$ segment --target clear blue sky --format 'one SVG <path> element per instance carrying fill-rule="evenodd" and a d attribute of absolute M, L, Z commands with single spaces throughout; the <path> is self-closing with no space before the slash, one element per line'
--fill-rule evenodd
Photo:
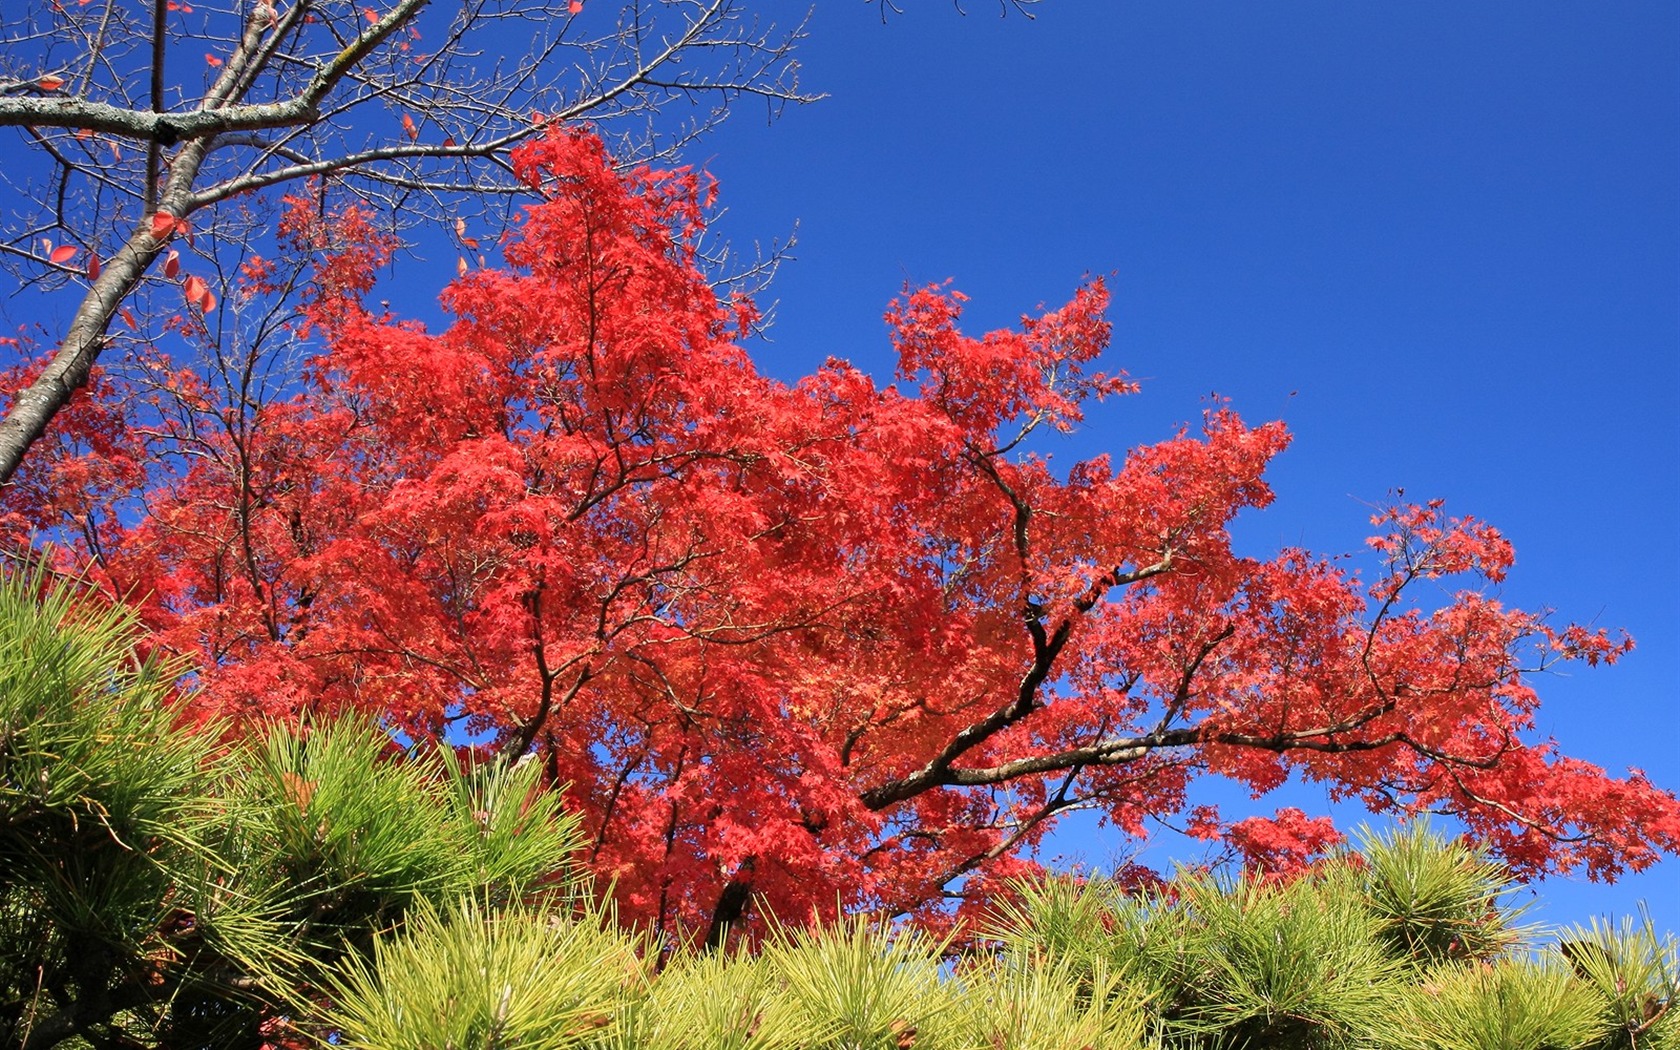
<path fill-rule="evenodd" d="M 1041 303 L 1060 304 L 1085 273 L 1112 274 L 1115 363 L 1145 381 L 1143 393 L 1107 407 L 1055 452 L 1060 459 L 1166 437 L 1216 391 L 1252 420 L 1286 418 L 1298 439 L 1272 474 L 1278 504 L 1240 524 L 1240 540 L 1257 556 L 1289 543 L 1329 552 L 1361 549 L 1368 508 L 1393 487 L 1496 522 L 1518 546 L 1505 600 L 1631 631 L 1640 647 L 1618 667 L 1543 680 L 1542 725 L 1572 754 L 1680 789 L 1680 425 L 1680 3 L 1618 2 L 1043 0 L 1036 20 L 1000 16 L 994 0 L 968 0 L 966 18 L 939 0 L 912 0 L 883 26 L 873 4 L 822 0 L 803 51 L 806 84 L 832 97 L 768 124 L 750 104 L 690 154 L 722 179 L 723 229 L 735 242 L 777 238 L 799 223 L 798 258 L 779 275 L 776 341 L 755 351 L 770 371 L 792 378 L 833 353 L 886 376 L 891 367 L 880 312 L 902 284 L 956 278 L 975 330 L 1000 326 Z M 1562 923 L 1648 903 L 1660 926 L 1680 932 L 1680 860 L 1611 887 L 1551 879 L 1536 918 Z M 1134 848 L 1116 833 L 1079 826 L 1059 835 L 1052 849 L 1098 863 Z M 1194 850 L 1164 835 L 1142 858 L 1161 866 Z"/>

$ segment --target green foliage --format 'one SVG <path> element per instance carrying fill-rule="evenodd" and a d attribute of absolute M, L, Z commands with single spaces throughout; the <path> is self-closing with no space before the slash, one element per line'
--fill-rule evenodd
<path fill-rule="evenodd" d="M 969 1009 L 967 1021 L 969 1040 L 961 1045 L 1000 1050 L 1080 1050 L 1087 1047 L 1142 1047 L 1149 1018 L 1141 988 L 1101 962 L 1086 971 L 1068 959 L 1009 956 L 995 963 L 976 966 L 962 976 Z"/>
<path fill-rule="evenodd" d="M 681 1046 L 691 1050 L 770 1050 L 790 1044 L 789 1033 L 799 1027 L 785 1000 L 776 995 L 777 982 L 766 959 L 743 952 L 732 954 L 719 952 L 701 955 L 678 954 L 662 972 L 639 1010 L 633 1011 L 621 1037 L 611 1045 L 622 1048 Z"/>
<path fill-rule="evenodd" d="M 451 749 L 438 752 L 445 776 L 441 779 L 449 819 L 442 826 L 447 845 L 460 865 L 456 878 L 489 891 L 493 900 L 514 900 L 529 887 L 558 879 L 561 884 L 576 884 L 582 875 L 568 867 L 572 844 L 579 833 L 577 818 L 562 811 L 560 793 L 544 788 L 541 768 L 535 763 L 465 762 Z"/>
<path fill-rule="evenodd" d="M 556 794 L 539 788 L 538 771 L 502 765 L 465 768 L 451 755 L 397 752 L 389 736 L 364 720 L 261 729 L 230 746 L 223 726 L 182 723 L 175 695 L 180 668 L 137 655 L 138 627 L 127 613 L 73 601 L 73 590 L 30 571 L 0 577 L 0 1043 L 27 1047 L 123 1040 L 174 1047 L 259 1045 L 284 1017 L 313 1010 L 321 984 L 377 946 L 376 931 L 398 926 L 415 905 L 435 908 L 475 896 L 502 906 L 564 889 L 565 859 L 576 841 L 576 822 L 561 816 Z"/>
<path fill-rule="evenodd" d="M 327 724 L 271 728 L 219 762 L 217 856 L 238 860 L 206 875 L 214 890 L 204 905 L 210 929 L 245 972 L 261 976 L 277 997 L 316 983 L 346 949 L 367 951 L 373 931 L 391 926 L 414 904 L 451 905 L 467 894 L 502 903 L 520 900 L 562 877 L 577 834 L 575 821 L 559 814 L 557 794 L 538 789 L 538 770 L 497 764 L 464 767 L 451 753 L 398 752 L 386 732 L 354 716 Z"/>
<path fill-rule="evenodd" d="M 953 1032 L 960 993 L 954 984 L 942 980 L 938 969 L 943 946 L 909 929 L 888 937 L 859 916 L 831 926 L 793 932 L 782 931 L 766 952 L 766 961 L 779 994 L 793 1008 L 787 1012 L 797 1020 L 795 1030 L 788 1033 L 797 1045 L 823 1050 L 886 1050 L 910 1044 L 935 1050 L 956 1045 Z"/>
<path fill-rule="evenodd" d="M 1485 851 L 1448 838 L 1421 822 L 1388 834 L 1367 834 L 1363 843 L 1365 907 L 1381 922 L 1380 934 L 1393 954 L 1419 964 L 1498 958 L 1513 947 L 1524 933 L 1513 924 L 1519 913 L 1502 905 L 1501 897 L 1512 887 L 1512 878 Z"/>
<path fill-rule="evenodd" d="M 573 919 L 517 907 L 493 910 L 467 900 L 445 913 L 421 906 L 404 932 L 375 942 L 370 962 L 354 957 L 332 983 L 327 1017 L 337 1045 L 364 1050 L 543 1050 L 587 1045 L 613 1023 L 627 996 L 646 982 L 645 968 L 635 940 L 613 930 L 592 914 Z"/>
<path fill-rule="evenodd" d="M 1412 1007 L 1402 1015 L 1422 1045 L 1437 1050 L 1569 1050 L 1602 1045 L 1601 1004 L 1591 990 L 1558 965 L 1520 960 L 1502 960 L 1496 963 L 1447 969 L 1432 975 L 1424 984 L 1411 990 Z"/>
<path fill-rule="evenodd" d="M 977 939 L 962 946 L 855 916 L 827 926 L 778 927 L 758 950 L 694 955 L 623 931 L 567 862 L 579 832 L 535 764 L 471 763 L 446 750 L 401 749 L 375 723 L 354 719 L 260 728 L 231 743 L 224 727 L 180 721 L 175 667 L 136 656 L 137 626 L 121 613 L 78 605 L 38 576 L 16 572 L 0 580 L 0 1043 L 15 1046 L 264 1047 L 326 1045 L 372 1050 L 1221 1050 L 1680 1050 L 1680 949 L 1645 923 L 1578 927 L 1543 951 L 1502 899 L 1510 880 L 1483 852 L 1419 825 L 1364 841 L 1364 848 L 1290 880 L 1184 871 L 1168 885 L 1138 893 L 1103 880 L 1051 879 L 1018 886 Z"/>
<path fill-rule="evenodd" d="M 0 1033 L 21 1044 L 36 1030 L 52 1035 L 62 1011 L 44 1010 L 43 992 L 54 988 L 62 1000 L 99 1010 L 132 972 L 169 950 L 167 930 L 178 921 L 175 903 L 179 891 L 167 868 L 168 863 L 191 865 L 201 859 L 203 815 L 198 804 L 217 737 L 213 733 L 191 732 L 178 724 L 168 704 L 176 669 L 133 652 L 138 627 L 126 612 L 95 612 L 72 601 L 72 587 L 50 588 L 41 574 L 18 571 L 0 584 L 0 961 Z"/>
<path fill-rule="evenodd" d="M 1680 1010 L 1671 1009 L 1680 995 L 1680 946 L 1672 935 L 1659 936 L 1647 917 L 1641 925 L 1625 918 L 1618 927 L 1595 920 L 1589 926 L 1562 932 L 1556 951 L 1596 995 L 1610 1036 L 1602 1045 L 1608 1050 L 1660 1050 L 1680 1046 Z"/>
<path fill-rule="evenodd" d="M 1311 1048 L 1367 1045 L 1380 1031 L 1379 1019 L 1393 1014 L 1400 960 L 1382 950 L 1375 921 L 1356 892 L 1345 868 L 1332 868 L 1324 875 L 1279 884 L 1246 876 L 1227 888 L 1208 876 L 1180 876 L 1179 905 L 1199 920 L 1200 969 L 1181 1028 L 1215 1038 L 1221 1044 Z"/>

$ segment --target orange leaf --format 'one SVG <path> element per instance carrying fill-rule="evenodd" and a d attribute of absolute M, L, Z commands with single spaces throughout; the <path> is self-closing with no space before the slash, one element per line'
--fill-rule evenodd
<path fill-rule="evenodd" d="M 469 269 L 469 265 L 464 257 L 458 257 L 458 266 L 457 264 L 458 274 L 463 276 L 467 274 Z"/>
<path fill-rule="evenodd" d="M 405 113 L 401 119 L 404 130 L 410 140 L 413 141 L 417 139 L 418 133 L 415 123 L 410 115 Z"/>
<path fill-rule="evenodd" d="M 217 298 L 213 292 L 206 288 L 198 303 L 203 313 L 208 314 L 214 312 L 218 304 Z"/>
<path fill-rule="evenodd" d="M 151 221 L 151 234 L 156 239 L 164 239 L 174 233 L 177 227 L 177 220 L 169 211 L 159 209 L 153 213 Z"/>
<path fill-rule="evenodd" d="M 458 237 L 465 237 L 466 227 L 466 223 L 464 219 L 458 217 L 455 222 L 455 232 Z"/>
<path fill-rule="evenodd" d="M 119 309 L 119 314 L 127 326 L 132 330 L 138 330 L 137 322 L 133 314 L 127 307 Z"/>
<path fill-rule="evenodd" d="M 183 287 L 184 294 L 188 302 L 199 303 L 208 292 L 208 288 L 204 279 L 196 275 L 191 275 L 185 281 Z"/>
<path fill-rule="evenodd" d="M 66 263 L 77 254 L 78 248 L 72 245 L 62 245 L 51 251 L 49 258 L 54 265 L 61 265 Z"/>
<path fill-rule="evenodd" d="M 307 809 L 315 790 L 316 782 L 307 780 L 292 771 L 286 771 L 281 774 L 282 789 L 286 798 L 293 803 L 301 810 Z"/>
<path fill-rule="evenodd" d="M 583 5 L 582 0 L 570 0 L 569 7 L 569 12 L 574 15 L 581 12 Z"/>
<path fill-rule="evenodd" d="M 52 92 L 59 90 L 63 86 L 65 82 L 63 78 L 56 75 L 49 74 L 41 77 L 37 82 L 38 87 L 43 91 Z"/>

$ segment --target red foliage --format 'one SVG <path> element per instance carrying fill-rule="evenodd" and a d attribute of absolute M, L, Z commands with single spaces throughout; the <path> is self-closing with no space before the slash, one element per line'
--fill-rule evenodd
<path fill-rule="evenodd" d="M 1253 817 L 1234 823 L 1226 832 L 1227 840 L 1240 856 L 1246 869 L 1268 874 L 1286 875 L 1306 869 L 1345 840 L 1328 817 L 1309 817 L 1297 807 L 1284 807 L 1273 817 Z"/>
<path fill-rule="evenodd" d="M 241 415 L 212 387 L 161 368 L 150 398 L 94 395 L 73 407 L 56 451 L 39 453 L 12 499 L 17 523 L 59 530 L 109 590 L 140 602 L 161 643 L 198 656 L 204 710 L 235 718 L 369 708 L 406 734 L 485 738 L 511 754 L 535 751 L 587 820 L 589 865 L 615 882 L 627 917 L 697 931 L 732 897 L 793 916 L 837 903 L 930 913 L 952 887 L 979 894 L 1013 871 L 1062 809 L 1092 805 L 1135 834 L 1149 817 L 1184 818 L 1275 870 L 1305 864 L 1335 833 L 1298 812 L 1226 827 L 1185 801 L 1190 780 L 1211 771 L 1263 793 L 1298 774 L 1389 812 L 1451 808 L 1522 872 L 1576 867 L 1606 878 L 1680 846 L 1680 803 L 1638 775 L 1619 781 L 1535 738 L 1531 673 L 1557 660 L 1612 661 L 1627 643 L 1504 606 L 1476 589 L 1509 569 L 1512 549 L 1494 528 L 1429 505 L 1384 511 L 1373 544 L 1385 566 L 1372 581 L 1298 549 L 1261 561 L 1232 552 L 1227 523 L 1272 498 L 1262 472 L 1290 440 L 1281 423 L 1251 426 L 1220 408 L 1196 431 L 1058 472 L 1021 442 L 1033 429 L 1074 426 L 1087 400 L 1132 390 L 1126 378 L 1090 370 L 1108 341 L 1103 283 L 1084 286 L 1065 307 L 976 339 L 959 331 L 962 296 L 940 287 L 910 291 L 887 312 L 900 358 L 899 385 L 882 386 L 841 360 L 788 387 L 761 374 L 735 340 L 751 304 L 718 301 L 694 258 L 711 187 L 692 171 L 615 173 L 593 137 L 556 133 L 519 154 L 519 172 L 544 194 L 506 250 L 508 270 L 476 269 L 444 293 L 457 321 L 439 335 L 368 313 L 360 304 L 391 247 L 360 213 L 326 217 L 293 200 L 285 231 L 299 251 L 322 252 L 309 318 L 330 344 L 307 364 L 307 389 Z M 144 471 L 120 421 L 146 412 L 174 467 Z M 102 523 L 96 536 L 62 528 L 91 516 Z M 247 277 L 256 295 L 270 272 L 259 261 Z M 112 512 L 138 486 L 144 507 Z"/>

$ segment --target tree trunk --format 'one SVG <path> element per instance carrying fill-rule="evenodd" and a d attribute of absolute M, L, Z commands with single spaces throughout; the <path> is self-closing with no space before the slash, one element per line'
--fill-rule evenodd
<path fill-rule="evenodd" d="M 44 434 L 51 420 L 86 382 L 104 347 L 107 331 L 119 311 L 168 241 L 152 236 L 149 215 L 135 230 L 118 254 L 106 263 L 79 306 L 52 361 L 28 388 L 18 392 L 0 427 L 0 486 L 12 480 L 29 448 Z"/>

